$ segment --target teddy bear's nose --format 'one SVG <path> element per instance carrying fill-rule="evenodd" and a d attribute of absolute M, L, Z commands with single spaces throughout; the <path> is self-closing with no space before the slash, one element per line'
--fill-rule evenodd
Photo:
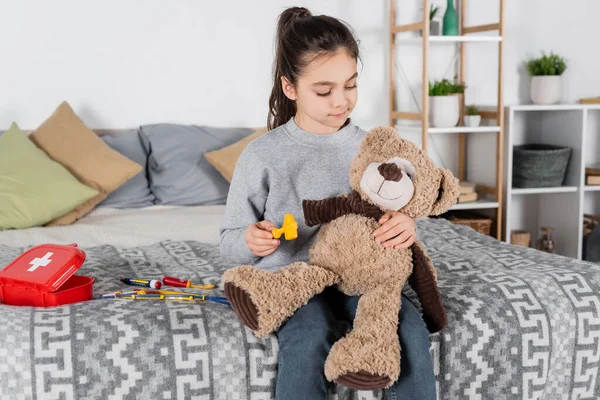
<path fill-rule="evenodd" d="M 401 180 L 403 175 L 401 169 L 394 163 L 382 163 L 378 168 L 378 170 L 385 180 L 397 182 Z"/>

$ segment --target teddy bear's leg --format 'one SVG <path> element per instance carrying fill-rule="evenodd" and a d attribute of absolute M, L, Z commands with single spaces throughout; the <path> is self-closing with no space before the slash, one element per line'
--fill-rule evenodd
<path fill-rule="evenodd" d="M 223 276 L 225 294 L 241 321 L 259 337 L 267 335 L 277 330 L 286 319 L 315 295 L 339 281 L 338 276 L 332 272 L 323 268 L 301 262 L 290 265 L 275 272 L 268 272 L 252 266 L 244 265 L 226 271 Z"/>
<path fill-rule="evenodd" d="M 329 380 L 356 390 L 375 390 L 389 387 L 398 379 L 400 371 L 400 348 L 398 334 L 398 318 L 401 305 L 401 287 L 395 287 L 391 285 L 382 285 L 363 294 L 359 300 L 354 321 L 353 330 L 346 336 L 334 344 L 326 361 L 325 370 L 326 376 Z"/>
<path fill-rule="evenodd" d="M 409 284 L 418 296 L 423 312 L 424 320 L 426 323 L 428 330 L 432 333 L 438 332 L 447 325 L 447 319 L 445 310 L 437 283 L 437 275 L 434 266 L 425 249 L 421 243 L 417 241 L 411 246 L 413 253 L 413 270 L 412 274 L 409 278 Z"/>

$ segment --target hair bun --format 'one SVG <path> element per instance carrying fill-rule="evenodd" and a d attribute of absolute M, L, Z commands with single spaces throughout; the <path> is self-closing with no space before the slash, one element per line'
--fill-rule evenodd
<path fill-rule="evenodd" d="M 307 8 L 303 7 L 291 7 L 287 9 L 282 13 L 282 16 L 286 16 L 289 15 L 289 20 L 293 20 L 310 17 L 313 15 L 311 13 Z"/>
<path fill-rule="evenodd" d="M 304 7 L 290 7 L 281 13 L 279 20 L 280 31 L 284 30 L 290 27 L 294 22 L 298 20 L 307 18 L 312 17 L 312 13 L 308 9 Z"/>

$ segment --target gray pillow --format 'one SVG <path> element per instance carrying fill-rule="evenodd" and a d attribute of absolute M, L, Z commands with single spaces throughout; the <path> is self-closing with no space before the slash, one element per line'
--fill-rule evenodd
<path fill-rule="evenodd" d="M 132 208 L 146 207 L 154 204 L 154 197 L 151 191 L 147 177 L 147 153 L 141 142 L 139 132 L 134 130 L 101 135 L 102 140 L 106 143 L 113 149 L 131 160 L 145 167 L 141 172 L 130 179 L 114 191 L 104 200 L 98 204 L 99 207 Z"/>
<path fill-rule="evenodd" d="M 230 183 L 204 158 L 204 153 L 222 148 L 232 144 L 251 134 L 254 130 L 250 128 L 221 128 L 204 126 L 162 123 L 140 126 L 140 135 L 145 148 L 149 155 L 148 164 L 148 172 L 151 189 L 156 198 L 156 204 L 175 205 L 204 205 L 225 204 Z"/>

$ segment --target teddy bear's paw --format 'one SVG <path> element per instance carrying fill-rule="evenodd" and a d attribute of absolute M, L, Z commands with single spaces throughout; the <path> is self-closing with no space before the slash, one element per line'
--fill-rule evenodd
<path fill-rule="evenodd" d="M 400 359 L 400 352 L 398 340 L 380 340 L 372 335 L 358 335 L 353 332 L 334 344 L 326 361 L 325 372 L 327 378 L 341 385 L 357 390 L 376 390 L 389 387 L 396 381 L 399 375 Z"/>
<path fill-rule="evenodd" d="M 256 333 L 262 328 L 261 317 L 261 304 L 257 303 L 257 299 L 260 299 L 264 284 L 267 279 L 268 273 L 252 266 L 242 265 L 226 271 L 223 276 L 225 295 L 236 313 L 243 324 Z"/>
<path fill-rule="evenodd" d="M 259 326 L 258 321 L 258 312 L 257 308 L 250 298 L 250 297 L 247 291 L 230 282 L 226 282 L 224 286 L 225 295 L 230 302 L 234 310 L 244 325 L 253 331 L 257 331 Z"/>
<path fill-rule="evenodd" d="M 389 387 L 394 382 L 389 379 L 391 378 L 373 374 L 365 371 L 360 371 L 356 372 L 349 372 L 339 377 L 334 381 L 338 384 L 355 390 L 380 390 Z"/>

